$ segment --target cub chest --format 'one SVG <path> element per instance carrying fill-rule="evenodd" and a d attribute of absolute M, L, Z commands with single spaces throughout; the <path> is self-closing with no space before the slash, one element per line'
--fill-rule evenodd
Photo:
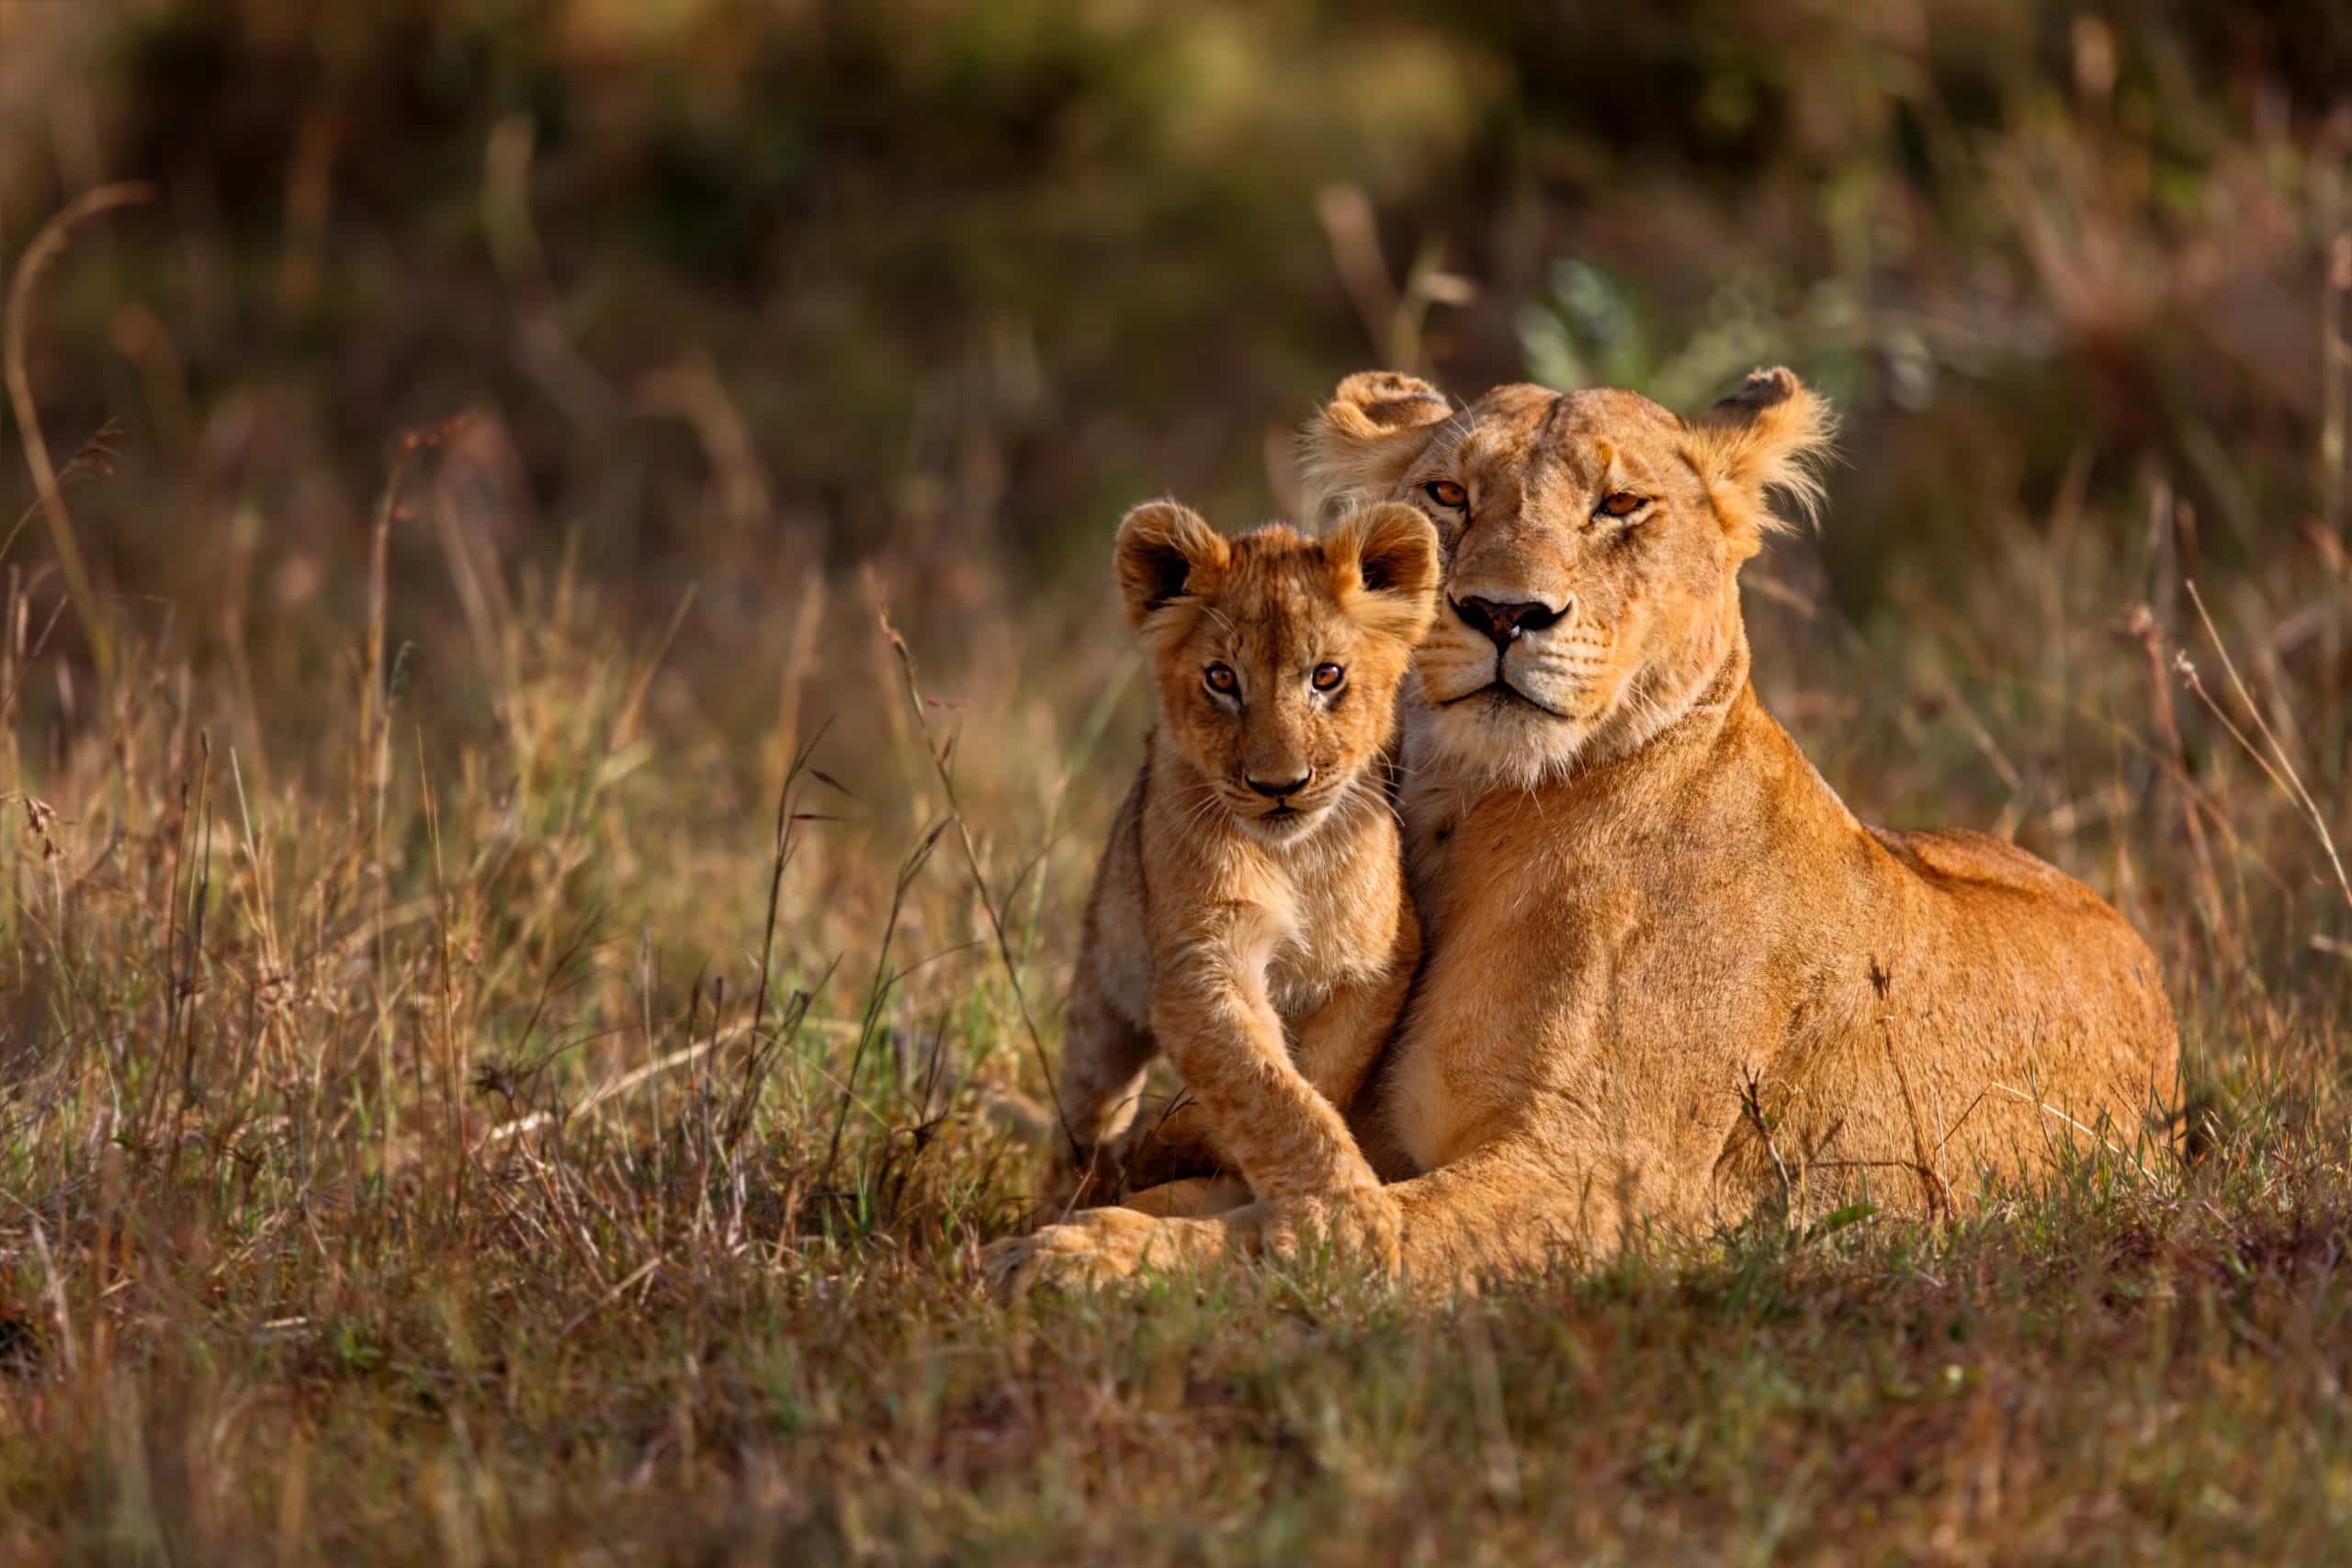
<path fill-rule="evenodd" d="M 1268 998 L 1285 1022 L 1294 1025 L 1320 1009 L 1339 987 L 1364 982 L 1384 973 L 1394 958 L 1403 877 L 1392 851 L 1375 863 L 1386 874 L 1369 874 L 1363 864 L 1351 865 L 1353 876 L 1301 877 L 1294 884 L 1283 933 L 1272 949 L 1265 971 Z"/>

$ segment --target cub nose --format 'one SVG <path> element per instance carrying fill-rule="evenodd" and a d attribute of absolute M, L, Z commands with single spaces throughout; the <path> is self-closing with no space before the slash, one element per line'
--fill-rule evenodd
<path fill-rule="evenodd" d="M 1280 799 L 1303 790 L 1311 782 L 1312 771 L 1293 780 L 1283 782 L 1268 782 L 1252 777 L 1245 780 L 1250 788 L 1257 794 L 1269 798 Z"/>
<path fill-rule="evenodd" d="M 1555 623 L 1564 612 L 1556 611 L 1539 602 L 1500 603 L 1474 595 L 1452 602 L 1453 610 L 1460 618 L 1490 638 L 1500 649 L 1518 639 L 1524 633 L 1539 631 Z"/>

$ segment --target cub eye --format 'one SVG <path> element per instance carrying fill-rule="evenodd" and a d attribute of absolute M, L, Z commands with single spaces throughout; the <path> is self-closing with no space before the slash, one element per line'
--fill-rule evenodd
<path fill-rule="evenodd" d="M 1222 694 L 1231 694 L 1238 689 L 1238 678 L 1230 667 L 1222 663 L 1216 663 L 1207 667 L 1204 672 L 1204 682 L 1211 691 Z"/>
<path fill-rule="evenodd" d="M 1599 509 L 1600 513 L 1613 518 L 1623 518 L 1639 510 L 1647 503 L 1647 498 L 1631 491 L 1616 491 L 1607 496 L 1601 502 Z"/>
<path fill-rule="evenodd" d="M 1458 510 L 1466 506 L 1467 495 L 1465 488 L 1457 482 L 1447 480 L 1429 482 L 1423 487 L 1427 494 L 1441 506 Z"/>
<path fill-rule="evenodd" d="M 1312 672 L 1311 682 L 1316 690 L 1327 693 L 1337 690 L 1344 679 L 1344 671 L 1336 663 L 1325 662 L 1317 665 Z"/>

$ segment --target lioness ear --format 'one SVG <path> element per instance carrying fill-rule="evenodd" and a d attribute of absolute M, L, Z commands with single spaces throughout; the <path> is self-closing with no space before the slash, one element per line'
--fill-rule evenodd
<path fill-rule="evenodd" d="M 1332 568 L 1334 597 L 1361 625 L 1414 644 L 1425 635 L 1434 615 L 1439 570 L 1439 540 L 1433 525 L 1418 509 L 1399 503 L 1384 502 L 1348 515 L 1323 540 L 1322 548 Z"/>
<path fill-rule="evenodd" d="M 1742 388 L 1689 423 L 1685 438 L 1685 456 L 1705 486 L 1738 561 L 1757 553 L 1765 533 L 1783 530 L 1791 525 L 1771 509 L 1766 492 L 1778 490 L 1810 520 L 1816 516 L 1825 493 L 1816 469 L 1829 455 L 1837 423 L 1832 407 L 1784 367 L 1751 372 Z"/>
<path fill-rule="evenodd" d="M 1123 519 L 1115 547 L 1116 568 L 1130 624 L 1140 629 L 1150 617 L 1177 599 L 1204 592 L 1209 580 L 1223 570 L 1231 557 L 1228 545 L 1196 512 L 1169 500 L 1137 504 Z"/>
<path fill-rule="evenodd" d="M 1308 501 L 1315 513 L 1353 501 L 1386 500 L 1437 429 L 1453 416 L 1447 398 L 1425 381 L 1396 372 L 1378 371 L 1354 374 L 1340 382 L 1330 403 L 1308 423 L 1302 436 L 1303 470 Z"/>

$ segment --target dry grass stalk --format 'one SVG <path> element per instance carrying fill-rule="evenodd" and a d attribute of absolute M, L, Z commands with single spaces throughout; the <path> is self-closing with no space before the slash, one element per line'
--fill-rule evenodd
<path fill-rule="evenodd" d="M 947 822 L 955 826 L 966 864 L 994 940 L 998 959 L 1013 994 L 1016 1008 L 1039 1073 L 1054 1108 L 1057 1122 L 1074 1158 L 1081 1152 L 1059 1098 L 1056 1077 L 1031 1010 L 999 899 L 991 891 L 957 793 L 951 762 L 954 737 L 942 740 L 931 728 L 926 701 L 919 687 L 912 652 L 889 622 L 887 607 L 876 604 L 882 631 L 898 660 L 913 720 L 922 734 L 924 747 L 948 806 Z"/>
<path fill-rule="evenodd" d="M 2194 584 L 2184 585 L 2238 698 L 2269 750 L 2268 757 L 2256 748 L 2204 689 L 2193 665 L 2181 654 L 2177 663 L 2184 681 L 2271 781 L 2298 807 L 2326 855 L 2339 892 L 2348 908 L 2352 908 L 2352 879 L 2348 879 L 2325 817 L 2303 784 L 2301 776 L 2246 688 Z"/>
<path fill-rule="evenodd" d="M 8 292 L 6 317 L 6 376 L 23 447 L 74 605 L 103 681 L 113 669 L 107 632 L 65 501 L 60 475 L 51 464 L 26 363 L 25 344 L 30 322 L 33 288 L 42 273 L 62 254 L 74 228 L 104 213 L 153 199 L 153 186 L 123 182 L 91 189 L 47 221 L 20 258 Z"/>

